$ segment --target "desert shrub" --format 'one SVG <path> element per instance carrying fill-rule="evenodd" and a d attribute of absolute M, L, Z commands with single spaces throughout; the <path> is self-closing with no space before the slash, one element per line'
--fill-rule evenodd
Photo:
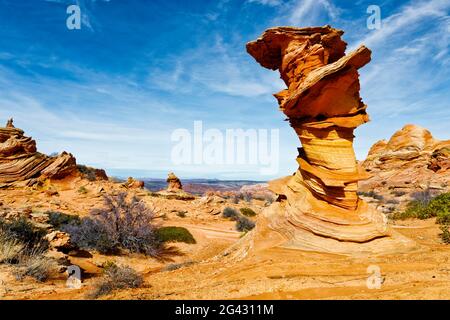
<path fill-rule="evenodd" d="M 426 205 L 432 200 L 433 196 L 433 194 L 430 188 L 426 188 L 425 190 L 421 191 L 414 192 L 410 195 L 414 202 L 415 201 L 422 203 L 420 204 Z"/>
<path fill-rule="evenodd" d="M 395 214 L 393 218 L 400 219 L 415 218 L 422 219 L 426 219 L 434 217 L 437 217 L 437 223 L 443 224 L 450 220 L 450 193 L 444 193 L 428 200 L 427 195 L 425 194 L 418 196 L 417 200 L 410 201 L 407 205 L 405 211 Z"/>
<path fill-rule="evenodd" d="M 245 216 L 252 217 L 256 216 L 256 213 L 250 208 L 244 207 L 246 208 L 240 208 L 240 212 Z"/>
<path fill-rule="evenodd" d="M 197 242 L 196 241 L 192 235 L 187 229 L 182 227 L 169 226 L 167 227 L 162 227 L 157 230 L 157 234 L 158 238 L 161 242 L 182 242 L 190 244 L 194 244 Z"/>
<path fill-rule="evenodd" d="M 23 280 L 27 276 L 32 277 L 38 281 L 43 282 L 50 278 L 53 274 L 57 272 L 57 264 L 55 260 L 49 258 L 44 255 L 45 251 L 41 248 L 37 248 L 27 252 L 23 252 L 19 256 L 18 262 L 15 267 L 14 274 L 18 280 Z"/>
<path fill-rule="evenodd" d="M 358 195 L 367 196 L 365 197 L 370 197 L 377 200 L 382 201 L 384 200 L 384 198 L 383 196 L 376 193 L 375 191 L 371 190 L 372 191 L 364 192 L 362 191 L 358 192 Z"/>
<path fill-rule="evenodd" d="M 19 255 L 24 249 L 25 245 L 16 239 L 12 238 L 0 229 L 0 264 L 5 263 L 13 263 L 17 261 Z"/>
<path fill-rule="evenodd" d="M 78 193 L 83 194 L 87 194 L 88 192 L 87 188 L 84 186 L 80 186 L 77 191 Z"/>
<path fill-rule="evenodd" d="M 53 226 L 53 227 L 58 229 L 65 225 L 70 224 L 78 224 L 80 223 L 80 219 L 78 215 L 71 215 L 55 211 L 49 211 L 45 213 L 48 215 L 48 223 Z"/>
<path fill-rule="evenodd" d="M 398 200 L 394 199 L 390 199 L 385 202 L 388 204 L 399 204 L 400 202 Z"/>
<path fill-rule="evenodd" d="M 242 196 L 244 200 L 245 201 L 249 203 L 251 202 L 253 198 L 252 194 L 248 192 L 244 192 L 243 194 L 242 192 Z"/>
<path fill-rule="evenodd" d="M 249 219 L 243 216 L 240 216 L 236 222 L 236 228 L 238 231 L 245 232 L 249 231 L 255 227 L 255 223 Z"/>
<path fill-rule="evenodd" d="M 188 212 L 184 211 L 177 211 L 176 215 L 179 217 L 184 218 L 186 217 L 186 213 Z"/>
<path fill-rule="evenodd" d="M 172 263 L 165 266 L 162 270 L 163 271 L 172 271 L 177 270 L 181 268 L 189 266 L 194 264 L 196 262 L 190 261 L 186 261 L 188 262 L 176 263 Z"/>
<path fill-rule="evenodd" d="M 111 263 L 106 266 L 104 270 L 104 274 L 101 280 L 96 283 L 94 291 L 88 296 L 95 299 L 101 296 L 109 294 L 115 290 L 121 289 L 136 288 L 141 287 L 144 282 L 143 277 L 139 274 L 133 269 L 127 266 L 118 266 L 113 263 Z"/>
<path fill-rule="evenodd" d="M 444 243 L 449 244 L 450 244 L 450 224 L 443 224 L 445 225 L 441 225 L 440 228 L 442 232 L 440 235 L 441 238 Z"/>
<path fill-rule="evenodd" d="M 24 245 L 24 249 L 32 249 L 38 247 L 47 248 L 48 244 L 43 238 L 46 234 L 45 230 L 36 227 L 30 222 L 25 218 L 21 217 L 10 221 L 0 219 L 0 233 L 3 233 L 4 237 L 17 240 L 20 243 Z"/>
<path fill-rule="evenodd" d="M 95 169 L 84 165 L 77 165 L 77 168 L 79 172 L 83 175 L 83 177 L 90 181 L 96 181 L 96 176 Z"/>
<path fill-rule="evenodd" d="M 404 191 L 395 190 L 390 193 L 393 194 L 395 196 L 399 197 L 404 195 L 407 193 Z"/>
<path fill-rule="evenodd" d="M 235 209 L 230 207 L 225 207 L 222 213 L 222 214 L 224 218 L 227 218 L 233 220 L 237 220 L 239 216 L 239 212 Z"/>
<path fill-rule="evenodd" d="M 79 224 L 68 224 L 62 229 L 71 235 L 71 239 L 78 247 L 86 249 L 94 249 L 102 253 L 116 253 L 123 249 L 133 252 L 140 253 L 156 257 L 165 249 L 163 244 L 159 239 L 157 235 L 157 227 L 154 222 L 155 215 L 151 209 L 147 208 L 144 202 L 134 197 L 127 201 L 127 193 L 122 193 L 112 196 L 105 196 L 105 208 L 97 209 L 92 210 L 89 216 L 82 218 Z"/>

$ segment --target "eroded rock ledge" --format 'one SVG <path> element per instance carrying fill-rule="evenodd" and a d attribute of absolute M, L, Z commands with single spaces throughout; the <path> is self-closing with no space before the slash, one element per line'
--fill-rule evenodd
<path fill-rule="evenodd" d="M 24 135 L 24 131 L 14 127 L 12 119 L 7 122 L 6 127 L 0 127 L 0 187 L 14 186 L 31 185 L 39 179 L 61 179 L 73 174 L 77 171 L 76 160 L 70 153 L 64 152 L 55 157 L 50 157 L 44 154 L 37 152 L 36 143 L 32 138 Z"/>

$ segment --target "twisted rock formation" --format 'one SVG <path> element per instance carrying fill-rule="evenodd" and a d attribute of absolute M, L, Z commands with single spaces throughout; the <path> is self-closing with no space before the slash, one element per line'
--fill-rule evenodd
<path fill-rule="evenodd" d="M 374 144 L 370 150 L 366 159 L 361 165 L 367 172 L 371 174 L 371 177 L 360 185 L 361 190 L 372 190 L 376 188 L 401 190 L 407 193 L 428 187 L 442 191 L 450 190 L 450 140 L 442 141 L 436 140 L 429 131 L 421 127 L 409 124 L 405 126 L 394 134 L 388 141 L 381 140 Z"/>
<path fill-rule="evenodd" d="M 68 176 L 76 171 L 76 163 L 75 159 L 71 154 L 64 152 L 56 157 L 51 157 L 37 152 L 36 143 L 31 137 L 25 137 L 23 131 L 14 127 L 12 118 L 7 123 L 6 127 L 0 129 L 0 186 L 6 186 L 13 185 L 20 182 L 24 182 L 32 184 L 35 178 L 47 179 L 45 178 L 59 179 Z"/>
<path fill-rule="evenodd" d="M 353 148 L 354 129 L 369 120 L 366 110 L 366 106 L 362 101 L 359 94 L 358 70 L 370 61 L 371 50 L 363 46 L 345 56 L 346 43 L 340 38 L 343 32 L 328 26 L 304 28 L 279 27 L 266 30 L 260 38 L 247 44 L 247 51 L 264 67 L 278 71 L 288 88 L 274 95 L 278 101 L 281 110 L 288 118 L 302 145 L 297 159 L 299 168 L 293 176 L 270 183 L 270 189 L 279 195 L 279 201 L 271 206 L 265 213 L 265 222 L 259 223 L 259 238 L 266 242 L 269 237 L 283 245 L 302 249 L 342 253 L 369 252 L 381 252 L 398 248 L 398 241 L 390 241 L 394 235 L 387 227 L 382 214 L 371 208 L 357 196 L 357 182 L 368 177 L 364 170 L 358 167 Z M 275 231 L 278 235 L 271 234 L 268 230 Z M 409 243 L 407 239 L 402 239 L 403 243 Z"/>

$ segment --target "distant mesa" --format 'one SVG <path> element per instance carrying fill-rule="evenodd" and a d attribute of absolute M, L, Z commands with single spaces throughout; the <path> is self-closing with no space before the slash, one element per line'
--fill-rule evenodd
<path fill-rule="evenodd" d="M 405 192 L 411 192 L 420 189 L 430 188 L 439 190 L 443 192 L 449 190 L 450 186 L 450 140 L 441 141 L 434 138 L 428 130 L 419 126 L 409 124 L 393 134 L 389 141 L 381 140 L 375 143 L 371 148 L 366 159 L 361 166 L 372 176 L 368 179 L 360 183 L 361 190 L 372 190 L 379 187 L 401 190 Z"/>
<path fill-rule="evenodd" d="M 297 159 L 299 169 L 291 176 L 269 183 L 269 188 L 278 194 L 278 200 L 265 211 L 255 230 L 250 236 L 253 248 L 277 245 L 306 250 L 345 254 L 387 253 L 405 250 L 414 246 L 414 242 L 401 236 L 388 228 L 382 213 L 370 208 L 357 194 L 358 181 L 369 177 L 365 170 L 358 166 L 353 147 L 354 129 L 369 120 L 365 105 L 359 94 L 360 87 L 358 70 L 371 60 L 371 51 L 363 45 L 345 56 L 346 43 L 340 38 L 344 31 L 325 26 L 304 28 L 278 27 L 267 29 L 260 38 L 247 44 L 247 52 L 266 69 L 278 70 L 287 88 L 275 94 L 281 111 L 285 114 L 302 143 Z"/>

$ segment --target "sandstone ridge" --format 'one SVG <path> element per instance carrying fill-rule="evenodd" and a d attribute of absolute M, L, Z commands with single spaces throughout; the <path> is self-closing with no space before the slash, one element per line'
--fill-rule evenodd
<path fill-rule="evenodd" d="M 367 180 L 362 182 L 360 186 L 362 190 L 372 190 L 377 188 L 381 188 L 395 190 L 401 190 L 407 193 L 423 189 L 430 188 L 443 192 L 449 190 L 450 180 L 450 140 L 441 141 L 434 138 L 429 130 L 416 125 L 408 124 L 393 134 L 389 141 L 381 140 L 375 143 L 371 148 L 366 159 L 361 166 L 372 176 Z"/>
<path fill-rule="evenodd" d="M 77 168 L 75 158 L 69 153 L 63 152 L 57 156 L 53 157 L 37 152 L 36 143 L 32 138 L 24 135 L 24 131 L 14 127 L 12 118 L 7 123 L 5 127 L 0 127 L 0 186 L 5 187 L 10 186 L 31 185 L 40 179 L 61 179 L 76 173 Z"/>

